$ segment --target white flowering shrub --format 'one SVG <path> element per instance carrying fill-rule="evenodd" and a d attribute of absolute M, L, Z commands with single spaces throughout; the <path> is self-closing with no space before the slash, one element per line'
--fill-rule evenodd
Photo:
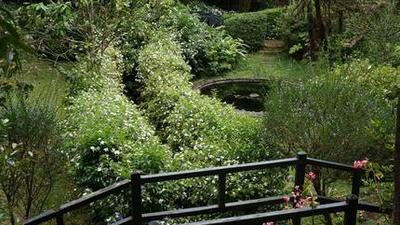
<path fill-rule="evenodd" d="M 79 182 L 83 187 L 95 190 L 107 186 L 122 178 L 127 178 L 136 168 L 150 173 L 162 171 L 166 164 L 168 152 L 167 148 L 161 145 L 152 128 L 146 121 L 138 109 L 123 93 L 120 79 L 121 75 L 117 66 L 118 52 L 113 49 L 108 49 L 103 59 L 99 60 L 99 65 L 89 73 L 82 72 L 83 80 L 88 80 L 86 87 L 69 99 L 71 105 L 67 108 L 68 114 L 65 124 L 68 154 L 74 164 Z"/>
<path fill-rule="evenodd" d="M 151 40 L 141 52 L 139 56 L 139 78 L 143 85 L 142 95 L 143 107 L 146 113 L 153 123 L 157 125 L 159 134 L 162 140 L 169 145 L 175 156 L 169 170 L 176 170 L 191 169 L 264 160 L 280 157 L 279 153 L 270 151 L 262 146 L 259 135 L 261 130 L 261 124 L 258 119 L 247 115 L 238 114 L 234 108 L 215 99 L 202 95 L 191 88 L 189 68 L 185 62 L 179 45 L 170 37 L 163 32 L 154 34 Z M 176 182 L 163 188 L 163 196 L 159 199 L 167 206 L 184 207 L 196 205 L 213 204 L 217 194 L 214 177 L 198 179 L 192 179 Z M 251 197 L 259 197 L 278 193 L 281 181 L 272 177 L 279 178 L 283 173 L 261 172 L 254 181 L 254 174 L 246 173 L 231 176 L 228 182 L 230 186 L 228 200 L 245 199 Z"/>
<path fill-rule="evenodd" d="M 91 89 L 82 93 L 77 97 L 71 100 L 72 105 L 68 108 L 69 116 L 67 120 L 68 131 L 67 136 L 70 141 L 68 147 L 72 149 L 70 153 L 71 157 L 74 161 L 81 184 L 94 190 L 101 188 L 113 183 L 123 177 L 127 177 L 136 169 L 140 169 L 146 172 L 158 172 L 162 170 L 168 153 L 166 148 L 162 147 L 158 140 L 154 135 L 154 131 L 146 122 L 133 103 L 115 89 L 106 89 L 101 92 Z"/>
<path fill-rule="evenodd" d="M 161 144 L 153 129 L 147 122 L 145 117 L 141 115 L 140 110 L 123 93 L 123 88 L 121 84 L 121 71 L 118 66 L 119 60 L 119 52 L 110 47 L 94 67 L 88 73 L 84 68 L 88 65 L 86 61 L 75 69 L 84 82 L 69 99 L 70 104 L 67 108 L 67 117 L 64 124 L 66 140 L 64 147 L 73 165 L 73 171 L 80 186 L 90 192 L 110 185 L 120 180 L 130 178 L 130 174 L 136 170 L 140 170 L 146 173 L 157 173 L 167 169 L 171 158 L 168 148 Z M 110 223 L 115 212 L 126 215 L 129 203 L 129 199 L 122 193 L 100 202 L 95 209 L 94 219 L 101 221 L 108 219 Z M 153 207 L 159 203 L 148 198 L 145 203 L 148 207 Z"/>

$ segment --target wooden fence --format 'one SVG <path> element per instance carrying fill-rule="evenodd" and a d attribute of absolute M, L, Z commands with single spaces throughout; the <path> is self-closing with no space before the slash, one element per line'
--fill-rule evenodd
<path fill-rule="evenodd" d="M 284 203 L 283 196 L 271 197 L 235 202 L 226 202 L 225 198 L 226 194 L 226 178 L 228 174 L 272 168 L 277 167 L 284 167 L 295 166 L 296 171 L 295 180 L 295 184 L 301 187 L 304 185 L 306 165 L 309 165 L 345 171 L 352 173 L 352 190 L 344 201 L 323 196 L 316 197 L 321 205 L 311 208 L 312 207 L 297 208 L 240 216 L 190 223 L 190 225 L 234 225 L 260 224 L 267 221 L 275 221 L 292 219 L 294 225 L 301 225 L 301 217 L 306 217 L 331 213 L 344 212 L 344 221 L 345 225 L 356 225 L 357 210 L 363 210 L 373 212 L 381 212 L 381 208 L 373 204 L 362 202 L 358 200 L 361 183 L 361 176 L 364 170 L 354 168 L 351 166 L 339 163 L 310 158 L 303 152 L 299 152 L 297 157 L 277 160 L 210 168 L 188 171 L 166 173 L 146 175 L 139 172 L 132 173 L 130 180 L 125 180 L 112 185 L 65 204 L 54 210 L 50 210 L 30 219 L 25 221 L 24 225 L 37 225 L 51 220 L 55 220 L 57 225 L 64 225 L 64 215 L 72 211 L 106 197 L 112 194 L 118 193 L 125 189 L 131 188 L 131 215 L 113 224 L 114 225 L 140 225 L 146 222 L 168 218 L 176 218 L 188 216 L 200 215 L 238 210 L 245 210 L 267 205 L 280 204 Z M 142 214 L 142 186 L 145 184 L 159 182 L 201 177 L 207 176 L 218 176 L 218 204 L 214 205 L 148 213 Z"/>

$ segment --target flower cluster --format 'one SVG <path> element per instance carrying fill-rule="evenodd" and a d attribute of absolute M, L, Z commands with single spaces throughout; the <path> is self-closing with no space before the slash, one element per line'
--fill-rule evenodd
<path fill-rule="evenodd" d="M 310 171 L 310 172 L 306 174 L 306 178 L 307 178 L 312 182 L 314 182 L 316 180 L 317 176 L 314 172 Z"/>
<path fill-rule="evenodd" d="M 367 158 L 363 160 L 355 160 L 353 164 L 353 168 L 359 169 L 363 169 L 364 168 L 368 165 L 369 161 Z"/>
<path fill-rule="evenodd" d="M 271 221 L 264 223 L 262 224 L 264 225 L 275 225 L 275 222 Z"/>
<path fill-rule="evenodd" d="M 294 206 L 294 208 L 303 208 L 305 206 L 310 205 L 312 201 L 312 197 L 304 197 L 302 194 L 302 192 L 300 186 L 296 185 L 298 186 L 295 186 L 294 191 L 292 193 L 293 200 Z"/>

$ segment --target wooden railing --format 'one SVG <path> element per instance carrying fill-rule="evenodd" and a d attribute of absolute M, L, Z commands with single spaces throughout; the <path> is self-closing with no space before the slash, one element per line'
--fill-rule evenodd
<path fill-rule="evenodd" d="M 138 172 L 133 173 L 130 180 L 125 180 L 92 193 L 63 205 L 57 209 L 48 211 L 30 219 L 25 221 L 24 225 L 37 225 L 50 220 L 55 220 L 57 225 L 65 225 L 63 215 L 113 194 L 118 193 L 125 189 L 131 188 L 131 215 L 113 224 L 114 225 L 123 225 L 127 224 L 140 225 L 146 222 L 167 218 L 174 218 L 238 210 L 242 210 L 254 208 L 260 206 L 284 203 L 283 196 L 255 199 L 237 202 L 226 202 L 226 176 L 229 174 L 247 171 L 269 169 L 267 168 L 296 166 L 295 184 L 301 187 L 304 185 L 306 165 L 311 165 L 345 171 L 352 173 L 352 189 L 351 193 L 346 200 L 339 200 L 330 198 L 323 196 L 318 196 L 319 206 L 312 208 L 307 207 L 255 214 L 245 216 L 233 217 L 192 223 L 189 225 L 246 224 L 253 224 L 261 222 L 292 219 L 294 225 L 300 225 L 302 217 L 323 214 L 339 212 L 345 212 L 345 225 L 356 225 L 356 220 L 357 210 L 364 210 L 374 212 L 381 212 L 381 209 L 375 205 L 358 201 L 358 197 L 360 190 L 362 170 L 354 168 L 348 165 L 316 159 L 308 158 L 305 152 L 299 152 L 296 158 L 291 158 L 244 164 L 219 167 L 187 171 L 145 175 Z M 213 205 L 142 214 L 142 187 L 144 184 L 200 177 L 205 177 L 208 176 L 218 176 L 218 204 Z"/>

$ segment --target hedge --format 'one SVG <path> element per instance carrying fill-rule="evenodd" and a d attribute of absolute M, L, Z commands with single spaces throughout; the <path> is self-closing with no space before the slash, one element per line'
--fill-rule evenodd
<path fill-rule="evenodd" d="M 170 157 L 168 149 L 160 143 L 152 128 L 141 114 L 139 110 L 124 94 L 120 82 L 121 74 L 117 65 L 118 59 L 118 52 L 108 47 L 107 52 L 101 60 L 99 66 L 91 68 L 91 71 L 87 71 L 87 61 L 82 61 L 75 69 L 75 74 L 80 73 L 82 83 L 75 96 L 71 96 L 69 100 L 70 104 L 67 108 L 68 115 L 64 125 L 67 139 L 65 148 L 74 164 L 74 170 L 81 186 L 94 190 L 110 185 L 123 177 L 127 177 L 135 169 L 140 169 L 146 172 L 158 172 L 164 169 L 167 161 Z"/>
<path fill-rule="evenodd" d="M 283 8 L 274 8 L 255 12 L 240 13 L 226 14 L 224 20 L 225 28 L 232 37 L 242 39 L 247 46 L 249 50 L 253 51 L 258 49 L 265 39 L 275 39 L 280 38 L 280 33 L 279 28 L 278 21 L 283 12 Z"/>
<path fill-rule="evenodd" d="M 174 153 L 173 161 L 170 170 L 192 169 L 270 159 L 282 156 L 277 152 L 271 152 L 262 146 L 259 136 L 261 129 L 261 124 L 258 119 L 246 115 L 238 114 L 233 107 L 221 102 L 216 99 L 201 95 L 198 91 L 193 90 L 189 81 L 191 77 L 190 69 L 185 62 L 179 45 L 167 34 L 157 32 L 139 54 L 139 76 L 143 86 L 142 94 L 143 100 L 142 106 L 146 114 L 157 127 L 159 136 L 171 149 Z M 203 180 L 195 179 L 180 182 L 167 188 L 163 188 L 164 192 L 163 202 L 174 202 L 170 204 L 181 207 L 188 206 L 210 204 L 216 199 L 215 179 L 211 177 Z M 228 199 L 233 200 L 272 195 L 278 193 L 282 180 L 282 173 L 275 173 L 268 171 L 254 178 L 254 174 L 244 173 L 230 177 L 229 182 L 231 190 L 229 192 Z M 168 200 L 166 196 L 175 196 Z M 177 196 L 176 193 L 184 193 Z"/>

